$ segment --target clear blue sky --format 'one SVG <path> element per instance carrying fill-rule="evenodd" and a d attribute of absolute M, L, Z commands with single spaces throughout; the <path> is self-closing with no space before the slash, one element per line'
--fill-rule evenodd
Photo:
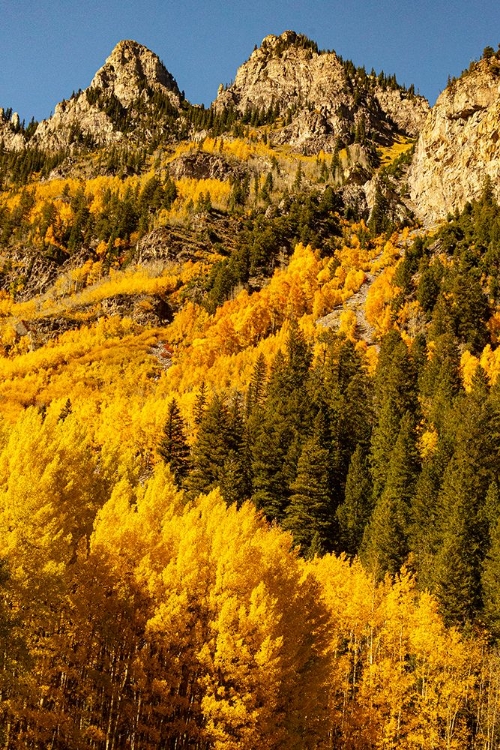
<path fill-rule="evenodd" d="M 458 76 L 471 60 L 479 58 L 485 45 L 496 47 L 500 41 L 500 0 L 383 0 L 363 2 L 359 0 L 180 0 L 100 0 L 0 0 L 0 106 L 11 107 L 28 121 L 33 115 L 37 120 L 49 116 L 56 103 L 80 88 L 85 88 L 118 41 L 125 38 L 137 40 L 158 54 L 192 103 L 210 103 L 215 97 L 219 83 L 230 83 L 237 69 L 266 34 L 292 29 L 313 38 L 321 48 L 333 49 L 356 64 L 395 74 L 401 83 L 413 84 L 432 103 L 446 84 L 448 75 Z"/>

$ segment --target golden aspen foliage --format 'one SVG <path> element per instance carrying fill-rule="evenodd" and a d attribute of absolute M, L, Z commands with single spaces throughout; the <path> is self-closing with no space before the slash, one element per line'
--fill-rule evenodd
<path fill-rule="evenodd" d="M 466 350 L 461 354 L 460 369 L 463 383 L 466 390 L 470 391 L 476 370 L 479 364 L 479 359 Z"/>
<path fill-rule="evenodd" d="M 214 748 L 261 747 L 302 747 L 300 738 L 305 730 L 303 710 L 308 704 L 308 731 L 314 736 L 323 729 L 322 705 L 317 703 L 325 676 L 323 649 L 325 614 L 317 603 L 314 580 L 303 572 L 303 565 L 292 550 L 290 537 L 262 521 L 251 504 L 227 508 L 217 491 L 182 508 L 169 473 L 160 466 L 144 490 L 134 492 L 129 484 L 122 481 L 98 515 L 91 543 L 92 554 L 106 559 L 120 579 L 129 571 L 150 599 L 150 614 L 146 627 L 148 659 L 135 665 L 155 699 L 145 706 L 152 718 L 167 717 L 166 736 L 175 736 L 181 727 L 193 740 L 209 741 Z"/>
<path fill-rule="evenodd" d="M 393 584 L 388 580 L 378 585 L 356 560 L 352 565 L 341 558 L 326 556 L 311 563 L 323 587 L 323 599 L 331 615 L 331 647 L 334 662 L 331 674 L 330 709 L 331 732 L 338 737 L 338 747 L 355 750 L 367 747 L 419 749 L 424 748 L 464 748 L 469 740 L 467 721 L 470 702 L 477 682 L 481 659 L 481 649 L 452 629 L 446 628 L 439 614 L 436 600 L 427 593 L 418 593 L 413 578 L 405 571 Z"/>
<path fill-rule="evenodd" d="M 43 416 L 36 408 L 30 408 L 17 420 L 0 455 L 0 543 L 3 556 L 9 560 L 12 568 L 24 577 L 35 571 L 54 570 L 65 565 L 75 554 L 81 539 L 89 536 L 96 510 L 102 502 L 106 486 L 105 478 L 97 474 L 92 450 L 83 427 L 71 413 L 61 419 L 64 402 L 54 401 Z"/>
<path fill-rule="evenodd" d="M 375 280 L 368 290 L 365 307 L 366 318 L 369 323 L 375 330 L 377 335 L 381 337 L 392 328 L 392 315 L 390 303 L 396 295 L 397 291 L 393 285 L 392 282 L 394 276 L 395 268 L 390 266 L 385 268 Z"/>

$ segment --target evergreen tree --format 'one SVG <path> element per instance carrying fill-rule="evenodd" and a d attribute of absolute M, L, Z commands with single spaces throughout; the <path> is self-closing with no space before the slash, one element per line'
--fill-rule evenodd
<path fill-rule="evenodd" d="M 200 425 L 207 406 L 207 388 L 205 382 L 202 382 L 194 404 L 194 421 L 196 425 Z"/>
<path fill-rule="evenodd" d="M 289 450 L 294 438 L 294 432 L 283 415 L 278 414 L 270 416 L 267 410 L 251 445 L 252 467 L 252 499 L 258 509 L 262 510 L 268 519 L 281 521 L 284 517 L 289 497 L 289 484 L 290 468 L 287 464 Z"/>
<path fill-rule="evenodd" d="M 471 619 L 481 606 L 481 558 L 478 542 L 476 525 L 478 516 L 477 500 L 474 496 L 471 468 L 462 464 L 459 459 L 454 458 L 448 467 L 440 500 L 443 516 L 443 526 L 439 549 L 434 559 L 433 588 L 439 599 L 445 620 L 452 624 L 463 624 Z"/>
<path fill-rule="evenodd" d="M 439 453 L 439 448 L 436 455 L 427 457 L 424 462 L 416 484 L 414 496 L 411 505 L 411 513 L 409 535 L 409 545 L 414 561 L 420 588 L 425 590 L 432 588 L 432 580 L 434 573 L 434 562 L 440 543 L 439 518 L 437 507 L 437 499 L 439 494 L 443 470 L 440 464 Z"/>
<path fill-rule="evenodd" d="M 172 399 L 169 403 L 166 422 L 164 428 L 163 435 L 158 447 L 158 452 L 162 459 L 169 465 L 179 488 L 187 474 L 189 467 L 189 447 L 186 439 L 184 421 L 182 418 L 176 399 Z"/>
<path fill-rule="evenodd" d="M 292 492 L 283 526 L 292 532 L 295 540 L 300 546 L 303 555 L 307 557 L 313 546 L 316 553 L 319 549 L 323 552 L 332 550 L 334 542 L 334 515 L 332 499 L 330 493 L 329 468 L 329 452 L 327 448 L 323 447 L 318 428 L 312 437 L 307 440 L 303 446 L 298 463 L 297 476 L 291 487 Z"/>
<path fill-rule="evenodd" d="M 257 359 L 251 379 L 249 384 L 246 401 L 246 413 L 248 419 L 254 409 L 261 407 L 265 396 L 265 392 L 267 369 L 266 361 L 264 356 L 261 352 Z"/>
<path fill-rule="evenodd" d="M 481 574 L 488 547 L 489 510 L 486 501 L 489 488 L 497 475 L 499 467 L 498 454 L 498 419 L 491 402 L 484 372 L 478 368 L 469 394 L 460 398 L 455 407 L 456 432 L 454 438 L 455 449 L 444 473 L 442 488 L 438 499 L 439 527 L 439 547 L 435 556 L 433 568 L 433 588 L 439 599 L 446 619 L 452 623 L 462 623 L 472 620 L 482 606 Z"/>
<path fill-rule="evenodd" d="M 220 484 L 222 472 L 228 449 L 227 441 L 228 419 L 227 407 L 222 398 L 216 394 L 201 417 L 198 434 L 191 451 L 191 470 L 187 479 L 186 484 L 191 496 L 195 498 L 198 494 L 209 492 Z"/>
<path fill-rule="evenodd" d="M 386 483 L 392 451 L 396 442 L 400 425 L 400 422 L 396 408 L 393 402 L 388 398 L 385 402 L 379 415 L 378 422 L 373 431 L 372 435 L 370 451 L 370 465 L 373 482 L 373 494 L 375 503 L 382 493 Z"/>
<path fill-rule="evenodd" d="M 224 398 L 215 395 L 201 417 L 198 434 L 191 451 L 191 470 L 185 482 L 190 496 L 195 498 L 198 494 L 209 492 L 219 486 L 227 503 L 241 502 L 248 497 L 250 493 L 246 467 L 243 440 L 243 425 L 239 400 L 235 399 L 228 404 Z"/>
<path fill-rule="evenodd" d="M 498 485 L 494 480 L 490 485 L 486 500 L 486 508 L 490 523 L 490 543 L 488 552 L 483 563 L 481 582 L 483 591 L 484 609 L 484 618 L 490 630 L 497 640 L 500 636 L 500 501 Z"/>
<path fill-rule="evenodd" d="M 390 457 L 386 482 L 382 493 L 376 504 L 363 541 L 363 556 L 370 568 L 379 576 L 387 572 L 395 574 L 400 570 L 409 553 L 410 507 L 418 472 L 418 461 L 416 448 L 415 431 L 412 416 L 408 412 L 402 418 L 398 436 Z"/>
<path fill-rule="evenodd" d="M 372 512 L 372 483 L 368 463 L 362 447 L 359 443 L 352 455 L 347 476 L 344 500 L 337 510 L 340 541 L 339 550 L 351 555 L 358 554 L 366 527 Z"/>

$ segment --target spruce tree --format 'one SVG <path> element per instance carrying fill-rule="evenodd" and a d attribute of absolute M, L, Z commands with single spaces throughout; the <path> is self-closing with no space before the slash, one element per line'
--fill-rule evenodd
<path fill-rule="evenodd" d="M 329 469 L 329 450 L 322 446 L 319 435 L 315 432 L 313 436 L 305 442 L 298 462 L 297 476 L 291 487 L 292 493 L 283 526 L 293 533 L 294 539 L 301 549 L 302 555 L 306 556 L 314 545 L 314 551 L 329 551 L 333 548 L 334 516 L 330 492 Z"/>
<path fill-rule="evenodd" d="M 490 523 L 490 531 L 489 536 L 490 540 L 489 549 L 483 563 L 481 580 L 483 592 L 484 608 L 484 618 L 490 630 L 496 639 L 500 638 L 500 504 L 499 489 L 497 484 L 494 480 L 490 485 L 485 503 Z"/>
<path fill-rule="evenodd" d="M 378 422 L 373 430 L 370 451 L 370 461 L 371 473 L 373 481 L 373 492 L 375 503 L 382 494 L 386 482 L 389 468 L 391 454 L 397 439 L 400 423 L 399 417 L 396 407 L 389 397 L 387 398 L 380 411 Z"/>
<path fill-rule="evenodd" d="M 251 415 L 253 410 L 261 407 L 265 396 L 267 369 L 266 361 L 264 356 L 261 352 L 256 361 L 253 373 L 249 384 L 246 401 L 246 409 L 245 409 L 247 418 Z"/>
<path fill-rule="evenodd" d="M 228 449 L 227 443 L 228 415 L 227 407 L 223 399 L 216 394 L 202 415 L 197 436 L 191 451 L 191 463 L 192 467 L 186 482 L 190 495 L 194 497 L 201 493 L 205 493 L 219 486 L 223 468 Z"/>
<path fill-rule="evenodd" d="M 440 451 L 438 446 L 435 454 L 426 458 L 423 463 L 422 470 L 418 477 L 411 506 L 409 537 L 409 544 L 412 554 L 420 587 L 424 589 L 431 589 L 434 570 L 434 562 L 440 543 L 439 516 L 437 506 L 437 499 L 439 494 L 443 470 L 440 464 Z"/>
<path fill-rule="evenodd" d="M 406 561 L 409 551 L 410 508 L 418 472 L 418 463 L 414 425 L 412 416 L 407 412 L 402 419 L 397 440 L 390 456 L 386 482 L 382 493 L 376 504 L 364 537 L 362 555 L 369 567 L 379 576 L 387 572 L 395 575 Z"/>
<path fill-rule="evenodd" d="M 476 531 L 477 513 L 477 500 L 474 496 L 473 479 L 470 466 L 463 465 L 455 456 L 447 470 L 440 500 L 443 514 L 443 528 L 439 548 L 434 560 L 433 589 L 439 600 L 446 622 L 450 624 L 463 624 L 473 619 L 474 615 L 481 607 L 481 574 L 482 564 Z"/>
<path fill-rule="evenodd" d="M 169 404 L 167 412 L 167 417 L 163 432 L 162 438 L 158 446 L 158 452 L 161 457 L 170 467 L 175 479 L 177 485 L 180 487 L 187 474 L 189 467 L 189 448 L 185 434 L 185 426 L 176 400 L 172 399 Z"/>
<path fill-rule="evenodd" d="M 194 409 L 194 421 L 196 425 L 200 425 L 207 406 L 207 388 L 205 382 L 203 381 L 200 386 L 200 388 L 195 400 Z"/>
<path fill-rule="evenodd" d="M 268 520 L 283 520 L 289 497 L 289 471 L 287 466 L 288 452 L 294 438 L 294 434 L 285 417 L 278 413 L 270 419 L 269 412 L 265 412 L 259 429 L 255 435 L 251 446 L 252 466 L 252 499 L 258 509 L 262 510 Z"/>
<path fill-rule="evenodd" d="M 372 512 L 372 483 L 367 459 L 362 447 L 359 443 L 351 457 L 346 483 L 344 500 L 337 510 L 337 517 L 339 525 L 339 531 L 340 541 L 339 550 L 351 555 L 358 554 L 366 527 Z"/>
<path fill-rule="evenodd" d="M 262 510 L 269 520 L 283 520 L 291 492 L 290 487 L 296 476 L 298 462 L 304 437 L 310 431 L 315 411 L 314 405 L 309 397 L 307 388 L 310 375 L 311 351 L 296 323 L 291 322 L 285 353 L 278 352 L 272 365 L 267 390 L 267 396 L 255 418 L 251 418 L 252 498 L 258 508 Z"/>
<path fill-rule="evenodd" d="M 479 366 L 474 377 L 470 393 L 456 398 L 454 411 L 455 433 L 453 437 L 454 451 L 444 473 L 442 487 L 438 499 L 439 546 L 433 562 L 433 588 L 440 601 L 445 618 L 451 623 L 462 623 L 473 620 L 482 605 L 481 575 L 484 561 L 488 551 L 488 528 L 490 524 L 487 500 L 490 486 L 498 474 L 499 466 L 498 451 L 499 433 L 498 416 L 493 406 L 484 372 Z"/>

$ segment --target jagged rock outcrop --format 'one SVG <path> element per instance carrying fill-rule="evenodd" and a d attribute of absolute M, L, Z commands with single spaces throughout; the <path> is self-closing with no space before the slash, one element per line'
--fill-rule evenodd
<path fill-rule="evenodd" d="M 345 145 L 353 142 L 355 135 L 362 140 L 366 137 L 380 143 L 390 143 L 397 129 L 409 135 L 416 135 L 427 113 L 428 105 L 423 97 L 411 95 L 403 89 L 385 93 L 383 85 L 375 76 L 364 75 L 351 64 L 347 65 L 333 52 L 320 53 L 316 45 L 305 37 L 292 31 L 287 31 L 279 36 L 267 36 L 246 62 L 239 68 L 233 84 L 225 89 L 221 88 L 214 103 L 215 110 L 233 107 L 242 115 L 250 116 L 251 112 L 271 113 L 274 125 L 271 137 L 274 143 L 288 143 L 295 149 L 314 154 L 322 148 L 331 152 L 339 141 Z"/>
<path fill-rule="evenodd" d="M 459 79 L 450 83 L 440 96 L 428 117 L 420 135 L 409 174 L 410 195 L 417 215 L 424 223 L 429 224 L 446 217 L 448 213 L 462 209 L 466 202 L 479 197 L 484 186 L 485 177 L 490 176 L 495 197 L 500 199 L 500 58 L 494 55 L 475 64 Z"/>
<path fill-rule="evenodd" d="M 129 40 L 125 40 L 118 43 L 106 61 L 103 67 L 98 70 L 93 79 L 89 88 L 98 90 L 108 97 L 115 96 L 126 109 L 146 92 L 148 88 L 152 91 L 157 91 L 167 96 L 173 105 L 179 107 L 181 99 L 181 93 L 174 78 L 165 67 L 157 55 L 139 43 Z"/>
<path fill-rule="evenodd" d="M 19 117 L 17 113 L 5 112 L 4 108 L 0 108 L 0 141 L 6 149 L 15 151 L 22 150 L 25 145 L 25 139 L 23 135 L 19 130 Z"/>
<path fill-rule="evenodd" d="M 398 88 L 384 88 L 378 85 L 375 89 L 375 96 L 382 110 L 385 114 L 397 127 L 401 132 L 411 137 L 416 137 L 419 135 L 430 109 L 428 101 L 424 97 L 417 95 L 412 95 L 408 96 L 406 92 Z"/>
<path fill-rule="evenodd" d="M 215 179 L 224 180 L 230 178 L 242 178 L 245 173 L 240 164 L 235 159 L 233 163 L 226 158 L 217 154 L 213 154 L 200 150 L 197 150 L 184 154 L 169 163 L 169 174 L 176 179 L 183 177 L 198 179 Z"/>
<path fill-rule="evenodd" d="M 96 73 L 89 87 L 69 100 L 64 100 L 56 106 L 53 116 L 39 124 L 32 140 L 33 144 L 51 152 L 65 148 L 72 143 L 86 143 L 90 145 L 107 145 L 123 140 L 125 130 L 129 138 L 153 112 L 152 106 L 166 103 L 174 112 L 180 108 L 182 96 L 175 80 L 161 62 L 157 55 L 137 42 L 126 40 L 118 43 L 102 67 Z"/>

